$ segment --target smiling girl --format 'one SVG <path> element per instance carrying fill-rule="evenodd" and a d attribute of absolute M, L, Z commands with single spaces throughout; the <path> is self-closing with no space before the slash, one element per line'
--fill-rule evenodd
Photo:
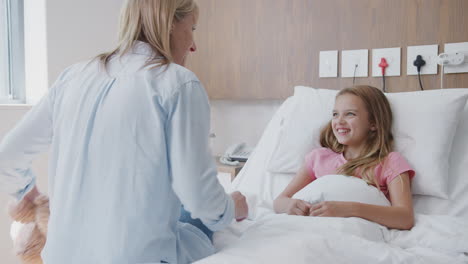
<path fill-rule="evenodd" d="M 391 228 L 402 229 L 411 229 L 414 224 L 414 216 L 410 184 L 415 173 L 399 152 L 393 152 L 392 115 L 390 105 L 386 97 L 379 89 L 369 86 L 356 86 L 343 89 L 337 94 L 331 120 L 321 132 L 320 137 L 321 148 L 315 149 L 306 156 L 303 166 L 286 188 L 274 201 L 274 208 L 277 213 L 287 213 L 293 215 L 333 217 L 360 217 Z M 392 206 L 381 206 L 354 202 L 336 201 L 326 201 L 313 204 L 300 200 L 291 198 L 294 194 L 316 179 L 331 174 L 341 174 L 359 178 L 376 187 L 384 193 L 390 202 Z"/>

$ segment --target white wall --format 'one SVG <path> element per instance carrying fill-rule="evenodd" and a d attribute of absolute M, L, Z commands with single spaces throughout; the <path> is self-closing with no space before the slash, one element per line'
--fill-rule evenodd
<path fill-rule="evenodd" d="M 211 132 L 217 135 L 212 141 L 212 151 L 214 155 L 222 155 L 228 146 L 235 143 L 245 142 L 250 147 L 255 147 L 262 134 L 264 129 L 277 109 L 281 105 L 282 101 L 275 100 L 261 101 L 256 100 L 249 101 L 214 100 L 210 102 L 211 106 Z"/>
<path fill-rule="evenodd" d="M 47 65 L 49 85 L 54 81 L 63 69 L 76 62 L 90 58 L 102 52 L 112 49 L 116 45 L 118 18 L 122 0 L 82 0 L 78 1 L 72 0 L 46 0 L 47 20 Z M 250 146 L 255 146 L 265 126 L 281 103 L 281 101 L 221 101 L 211 101 L 212 111 L 212 130 L 217 136 L 213 142 L 213 152 L 218 155 L 224 152 L 225 148 L 232 143 L 245 142 Z M 11 252 L 12 245 L 9 236 L 9 230 L 10 220 L 3 212 L 0 216 L 0 262 L 7 264 L 19 263 Z M 30 108 L 25 106 L 20 107 L 0 106 L 0 140 Z M 38 176 L 38 182 L 40 190 L 47 191 L 47 155 L 43 155 L 33 163 L 33 170 Z M 5 207 L 8 197 L 0 193 L 0 210 Z"/>
<path fill-rule="evenodd" d="M 118 36 L 117 32 L 118 28 L 118 22 L 122 0 L 47 0 L 46 8 L 47 16 L 47 34 L 49 83 L 52 83 L 63 70 L 68 66 L 79 61 L 88 59 L 115 47 Z"/>

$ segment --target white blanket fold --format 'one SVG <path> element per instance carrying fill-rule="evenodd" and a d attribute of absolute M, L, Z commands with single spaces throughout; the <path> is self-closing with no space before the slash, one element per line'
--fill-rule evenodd
<path fill-rule="evenodd" d="M 460 219 L 452 217 L 440 216 L 416 215 L 416 226 L 410 231 L 389 230 L 378 224 L 358 218 L 336 218 L 292 216 L 281 214 L 267 214 L 254 221 L 233 224 L 228 230 L 215 234 L 215 242 L 220 252 L 196 263 L 325 263 L 422 263 L 426 264 L 457 263 L 468 263 L 468 256 L 464 253 L 468 252 L 468 226 Z"/>

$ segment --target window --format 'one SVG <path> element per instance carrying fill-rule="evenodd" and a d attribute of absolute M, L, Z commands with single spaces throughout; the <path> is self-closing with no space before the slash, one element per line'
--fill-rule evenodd
<path fill-rule="evenodd" d="M 0 0 L 0 104 L 25 103 L 25 73 L 24 68 L 25 64 L 24 53 L 24 0 Z"/>

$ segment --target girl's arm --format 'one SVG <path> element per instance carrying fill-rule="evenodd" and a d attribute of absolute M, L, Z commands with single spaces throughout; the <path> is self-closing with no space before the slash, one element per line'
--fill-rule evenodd
<path fill-rule="evenodd" d="M 291 215 L 309 215 L 309 209 L 311 205 L 310 203 L 297 199 L 290 198 L 297 192 L 313 181 L 309 174 L 307 170 L 305 165 L 304 165 L 285 189 L 274 201 L 274 209 L 276 213 L 287 213 Z"/>
<path fill-rule="evenodd" d="M 397 177 L 388 185 L 388 187 L 392 206 L 381 206 L 352 202 L 334 202 L 332 201 L 315 204 L 310 208 L 310 215 L 315 216 L 360 217 L 372 221 L 390 228 L 408 230 L 414 226 L 414 215 L 410 184 L 410 179 L 408 173 L 404 173 Z"/>

